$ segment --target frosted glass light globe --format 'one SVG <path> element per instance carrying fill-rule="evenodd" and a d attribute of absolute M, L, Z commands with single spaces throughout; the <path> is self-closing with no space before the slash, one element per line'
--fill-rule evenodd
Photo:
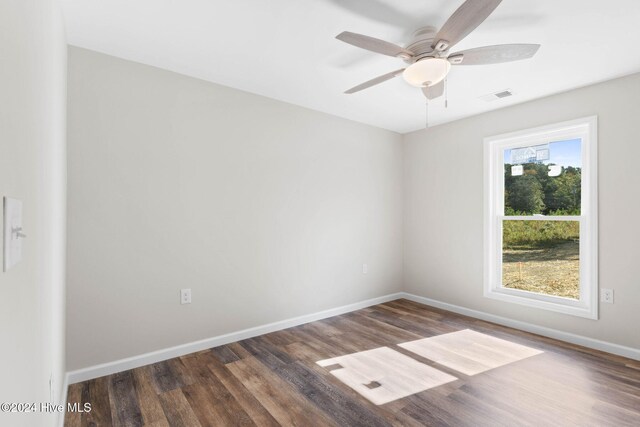
<path fill-rule="evenodd" d="M 427 58 L 414 63 L 405 69 L 403 73 L 403 77 L 407 83 L 413 86 L 418 87 L 432 86 L 443 80 L 449 72 L 451 65 L 448 60 L 440 58 Z"/>

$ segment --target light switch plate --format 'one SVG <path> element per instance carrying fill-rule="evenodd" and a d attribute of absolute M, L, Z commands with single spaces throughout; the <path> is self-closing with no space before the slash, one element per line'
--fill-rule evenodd
<path fill-rule="evenodd" d="M 8 197 L 4 197 L 3 209 L 4 227 L 3 239 L 4 267 L 5 272 L 15 265 L 21 260 L 22 250 L 22 201 Z"/>

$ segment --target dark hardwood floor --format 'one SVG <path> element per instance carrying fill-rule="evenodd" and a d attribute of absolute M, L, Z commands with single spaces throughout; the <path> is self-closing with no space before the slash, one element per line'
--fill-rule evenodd
<path fill-rule="evenodd" d="M 68 402 L 92 403 L 92 411 L 84 414 L 70 413 L 66 415 L 65 426 L 223 426 L 227 425 L 370 426 L 640 426 L 640 362 L 592 350 L 432 308 L 405 300 L 398 300 L 350 313 L 77 384 L 69 386 Z M 376 348 L 384 345 L 460 379 L 380 406 L 374 405 L 315 362 L 320 360 Z M 396 344 L 464 329 L 469 329 L 537 349 L 544 353 L 468 377 L 401 348 Z"/>

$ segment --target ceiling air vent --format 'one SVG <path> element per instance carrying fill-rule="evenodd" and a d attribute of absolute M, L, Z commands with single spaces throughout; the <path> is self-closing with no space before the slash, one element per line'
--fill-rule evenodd
<path fill-rule="evenodd" d="M 510 90 L 506 90 L 493 94 L 498 98 L 503 98 L 507 97 L 512 96 L 512 92 Z"/>
<path fill-rule="evenodd" d="M 479 97 L 482 101 L 489 102 L 509 97 L 513 95 L 513 91 L 510 89 L 507 89 L 500 91 Z"/>

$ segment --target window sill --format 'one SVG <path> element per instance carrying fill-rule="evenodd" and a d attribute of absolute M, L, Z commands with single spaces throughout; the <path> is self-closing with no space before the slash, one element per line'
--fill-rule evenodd
<path fill-rule="evenodd" d="M 485 289 L 484 296 L 488 298 L 535 308 L 596 320 L 598 319 L 598 310 L 597 303 L 587 304 L 578 301 L 566 299 L 566 303 L 564 298 L 541 295 L 525 291 L 516 290 L 492 289 Z"/>

